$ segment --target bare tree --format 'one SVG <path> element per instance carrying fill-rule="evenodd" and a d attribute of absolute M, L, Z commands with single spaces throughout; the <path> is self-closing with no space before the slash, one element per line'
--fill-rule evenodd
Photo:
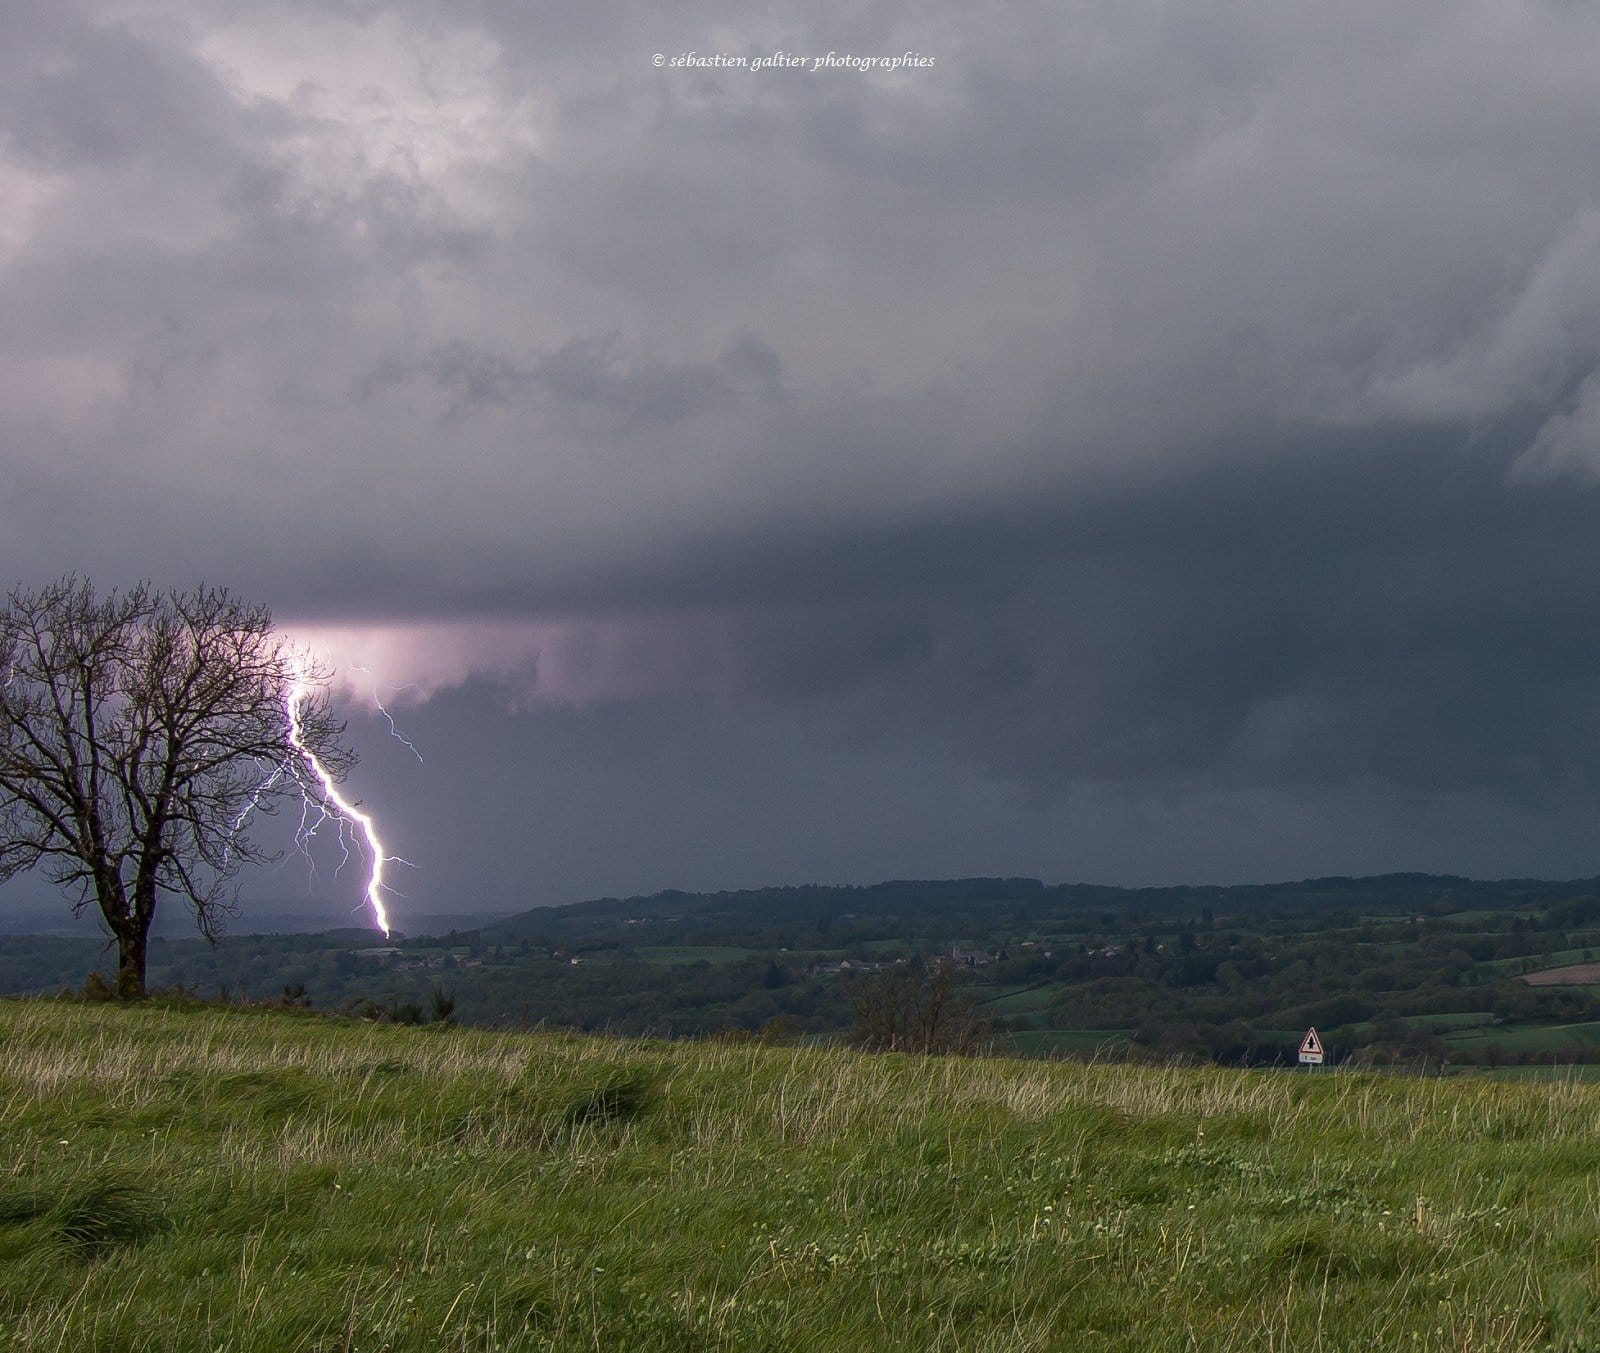
<path fill-rule="evenodd" d="M 13 590 L 0 614 L 0 881 L 36 868 L 67 890 L 75 915 L 95 903 L 118 944 L 117 994 L 126 999 L 145 994 L 147 941 L 159 898 L 168 893 L 187 903 L 208 939 L 236 903 L 231 883 L 243 864 L 267 857 L 246 831 L 252 813 L 317 787 L 302 747 L 338 778 L 355 763 L 331 712 L 326 671 L 314 666 L 275 631 L 267 609 L 242 603 L 222 588 L 159 593 L 147 584 L 101 596 L 87 581 L 70 577 L 35 591 Z M 291 739 L 289 699 L 296 698 L 299 747 Z"/>
<path fill-rule="evenodd" d="M 950 965 L 937 961 L 930 972 L 919 961 L 893 967 L 878 974 L 856 998 L 852 1041 L 859 1047 L 882 1051 L 973 1054 L 980 1051 L 988 1038 L 989 1025 L 977 1012 L 974 995 L 962 986 Z"/>

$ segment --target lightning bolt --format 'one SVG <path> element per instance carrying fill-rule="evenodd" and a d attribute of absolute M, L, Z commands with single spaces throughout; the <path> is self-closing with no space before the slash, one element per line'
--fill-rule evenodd
<path fill-rule="evenodd" d="M 341 794 L 334 779 L 305 742 L 301 719 L 301 706 L 312 688 L 302 662 L 296 658 L 293 668 L 293 679 L 285 698 L 288 740 L 321 787 L 321 803 L 313 804 L 309 797 L 304 806 L 301 831 L 305 834 L 305 815 L 314 807 L 321 809 L 322 816 L 311 830 L 328 816 L 336 816 L 352 824 L 365 838 L 371 863 L 365 895 L 375 921 L 387 938 L 391 932 L 384 896 L 384 867 L 390 863 L 405 863 L 400 857 L 388 855 L 379 836 L 375 819 Z"/>
<path fill-rule="evenodd" d="M 406 747 L 416 758 L 419 763 L 425 763 L 420 751 L 405 734 L 401 732 L 388 708 L 384 704 L 378 694 L 375 678 L 371 697 L 376 707 L 387 721 L 392 736 Z M 371 678 L 371 669 L 364 666 L 352 666 L 349 670 L 361 672 Z M 396 690 L 415 689 L 412 685 L 395 688 Z"/>

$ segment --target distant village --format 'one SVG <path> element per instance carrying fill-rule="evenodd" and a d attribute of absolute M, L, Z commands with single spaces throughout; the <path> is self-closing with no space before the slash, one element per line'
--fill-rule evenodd
<path fill-rule="evenodd" d="M 382 945 L 350 950 L 351 958 L 382 964 L 397 970 L 431 970 L 483 967 L 485 960 L 469 955 L 403 948 L 396 945 Z M 858 957 L 825 960 L 811 964 L 807 971 L 813 975 L 843 975 L 876 973 L 908 962 L 904 957 L 878 960 Z M 1007 949 L 990 950 L 957 944 L 934 960 L 937 965 L 969 970 L 980 969 L 1009 958 Z M 1119 957 L 1125 950 L 1120 944 L 1093 949 L 1078 946 L 1086 956 L 1110 959 Z M 577 968 L 584 963 L 583 955 L 555 949 L 550 951 L 551 958 Z M 1055 957 L 1051 949 L 1043 949 L 1034 941 L 1025 941 L 1018 948 L 1036 951 L 1046 960 Z"/>

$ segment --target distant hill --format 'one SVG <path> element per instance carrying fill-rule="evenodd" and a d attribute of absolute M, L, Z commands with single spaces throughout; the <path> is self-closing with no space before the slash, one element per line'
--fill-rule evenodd
<path fill-rule="evenodd" d="M 866 886 L 804 886 L 602 899 L 499 918 L 454 917 L 428 937 L 405 924 L 386 942 L 368 927 L 266 936 L 252 907 L 214 948 L 180 927 L 151 945 L 151 985 L 233 998 L 272 999 L 288 993 L 321 1009 L 385 1009 L 394 1018 L 419 1018 L 441 999 L 459 1021 L 484 1025 L 533 1024 L 673 1036 L 784 1028 L 820 1039 L 848 1033 L 868 988 L 887 968 L 949 960 L 993 1030 L 1029 1055 L 1180 1056 L 1250 1066 L 1292 1055 L 1307 1026 L 1315 1024 L 1338 1058 L 1497 1066 L 1600 1063 L 1600 988 L 1567 980 L 1576 967 L 1600 963 L 1600 881 L 1475 880 L 1445 875 L 1398 873 L 1365 878 L 1327 877 L 1273 884 L 1130 889 L 1012 877 L 888 881 Z M 103 937 L 0 937 L 0 995 L 79 989 L 107 962 Z"/>
<path fill-rule="evenodd" d="M 348 903 L 246 898 L 223 928 L 232 935 L 315 935 L 343 928 L 372 929 L 364 908 L 352 908 Z M 15 906 L 0 905 L 0 936 L 50 936 L 91 938 L 107 933 L 97 908 L 90 906 L 75 918 L 66 900 L 40 902 L 31 898 Z M 395 909 L 395 927 L 409 935 L 443 935 L 450 931 L 470 930 L 502 919 L 506 912 L 479 911 L 451 913 L 417 912 Z M 196 933 L 191 913 L 182 907 L 168 905 L 158 910 L 153 935 L 179 941 Z"/>
<path fill-rule="evenodd" d="M 605 898 L 518 913 L 481 927 L 483 935 L 503 940 L 530 937 L 565 938 L 575 934 L 593 935 L 604 923 L 702 921 L 708 924 L 751 921 L 769 925 L 783 919 L 807 924 L 821 917 L 944 917 L 1020 906 L 1074 911 L 1135 909 L 1157 915 L 1199 914 L 1207 907 L 1220 911 L 1324 910 L 1335 907 L 1387 910 L 1422 909 L 1431 905 L 1502 907 L 1544 904 L 1600 890 L 1600 878 L 1563 881 L 1523 879 L 1485 881 L 1450 875 L 1404 872 L 1364 877 L 1334 876 L 1260 885 L 1180 885 L 1137 889 L 1093 884 L 1047 884 L 1035 878 L 969 878 L 942 880 L 895 880 L 869 885 L 801 885 L 700 893 L 671 890 L 628 898 Z"/>

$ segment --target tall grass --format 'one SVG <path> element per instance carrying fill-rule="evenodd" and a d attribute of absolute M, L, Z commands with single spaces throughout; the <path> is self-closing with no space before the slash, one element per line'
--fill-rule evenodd
<path fill-rule="evenodd" d="M 1600 1346 L 1600 1086 L 882 1057 L 843 1052 L 376 1026 L 291 1013 L 0 1002 L 0 1346 L 24 1349 L 1345 1349 L 1579 1349 Z"/>

